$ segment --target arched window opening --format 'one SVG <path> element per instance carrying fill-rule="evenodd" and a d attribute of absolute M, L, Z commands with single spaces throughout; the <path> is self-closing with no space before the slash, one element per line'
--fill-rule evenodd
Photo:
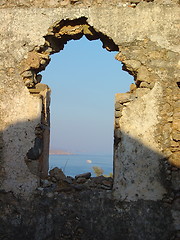
<path fill-rule="evenodd" d="M 115 122 L 114 119 L 114 93 L 127 92 L 134 79 L 127 73 L 121 70 L 121 64 L 113 58 L 116 54 L 116 60 L 123 61 L 123 56 L 119 51 L 119 47 L 114 43 L 112 39 L 92 27 L 88 23 L 86 17 L 73 20 L 66 19 L 56 23 L 48 29 L 48 33 L 44 36 L 45 40 L 45 44 L 40 46 L 36 46 L 21 63 L 23 81 L 32 95 L 39 95 L 42 99 L 42 104 L 41 123 L 35 128 L 35 146 L 27 152 L 27 164 L 30 170 L 42 178 L 46 178 L 48 173 L 48 165 L 52 168 L 56 165 L 50 158 L 50 165 L 48 162 L 49 142 L 49 89 L 47 85 L 42 83 L 47 83 L 52 88 L 51 127 L 51 150 L 56 151 L 66 151 L 75 154 L 63 156 L 63 161 L 58 160 L 58 167 L 61 167 L 65 174 L 73 176 L 79 173 L 88 171 L 92 172 L 93 167 L 97 167 L 94 172 L 95 175 L 115 173 L 116 168 L 112 169 L 115 164 L 116 160 L 113 161 L 113 152 L 115 160 L 116 156 L 117 144 L 119 140 L 119 108 L 115 107 Z M 78 168 L 78 164 L 70 160 L 71 156 L 76 157 L 79 162 L 82 154 L 92 154 L 95 156 L 85 156 L 85 165 Z M 127 67 L 123 62 L 123 69 L 127 71 L 136 78 L 137 70 L 131 67 Z M 52 59 L 58 59 L 59 63 L 46 68 L 50 61 L 53 53 Z M 104 166 L 102 160 L 98 160 L 102 154 L 108 156 L 105 161 L 109 167 Z M 54 93 L 60 98 L 53 107 Z M 67 54 L 66 60 L 63 56 L 71 45 L 73 46 Z M 31 166 L 34 159 L 38 160 L 35 168 Z M 78 41 L 71 40 L 79 40 L 80 45 L 79 50 L 73 43 L 77 45 Z M 54 77 L 57 84 L 52 83 Z M 56 115 L 60 120 L 54 119 Z M 85 40 L 84 35 L 90 42 Z M 104 48 L 110 52 L 105 51 L 101 48 Z M 94 49 L 90 49 L 94 44 Z M 41 72 L 47 68 L 46 72 Z M 43 82 L 41 83 L 42 77 L 43 73 Z M 47 73 L 51 69 L 51 73 Z M 123 107 L 121 103 L 117 102 Z M 56 156 L 60 159 L 59 155 Z"/>
<path fill-rule="evenodd" d="M 117 52 L 108 52 L 102 49 L 102 42 L 98 40 L 89 41 L 84 37 L 76 41 L 70 41 L 59 54 L 54 54 L 51 58 L 51 62 L 44 73 L 42 71 L 43 79 L 42 83 L 48 84 L 51 89 L 51 134 L 50 149 L 49 168 L 60 167 L 66 175 L 74 176 L 81 173 L 87 172 L 91 172 L 93 176 L 100 174 L 110 175 L 113 171 L 113 148 L 114 116 L 114 95 L 118 92 L 127 92 L 131 83 L 133 82 L 133 78 L 128 73 L 121 70 L 121 64 L 114 57 Z"/>

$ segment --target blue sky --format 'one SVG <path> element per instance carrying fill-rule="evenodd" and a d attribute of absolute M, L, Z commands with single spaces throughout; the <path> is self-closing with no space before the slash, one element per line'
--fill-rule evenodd
<path fill-rule="evenodd" d="M 69 41 L 61 52 L 51 56 L 51 61 L 46 70 L 41 73 L 43 75 L 43 79 L 42 83 L 48 84 L 52 91 L 51 96 L 51 144 L 50 148 L 54 150 L 57 149 L 75 153 L 102 154 L 112 154 L 113 148 L 113 135 L 114 113 L 114 97 L 115 93 L 128 91 L 131 83 L 133 83 L 133 77 L 126 72 L 122 71 L 121 63 L 113 58 L 118 52 L 109 52 L 102 48 L 102 44 L 100 40 L 89 41 L 84 37 L 79 40 L 73 41 L 75 40 Z"/>

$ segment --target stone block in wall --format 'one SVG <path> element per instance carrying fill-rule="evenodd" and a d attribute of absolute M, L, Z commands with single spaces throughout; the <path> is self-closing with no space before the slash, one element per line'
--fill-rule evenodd
<path fill-rule="evenodd" d="M 154 76 L 152 76 L 152 72 L 151 74 L 148 69 L 144 66 L 141 66 L 138 70 L 137 77 L 136 81 L 143 82 L 151 83 L 151 82 L 155 81 Z"/>
<path fill-rule="evenodd" d="M 130 87 L 130 92 L 132 92 L 136 90 L 137 88 L 138 87 L 134 84 L 131 84 Z"/>
<path fill-rule="evenodd" d="M 123 64 L 125 64 L 127 69 L 132 72 L 135 72 L 133 71 L 137 72 L 141 65 L 141 62 L 136 60 L 127 60 L 123 61 Z"/>
<path fill-rule="evenodd" d="M 115 101 L 119 103 L 125 103 L 131 101 L 131 94 L 129 93 L 117 93 L 115 96 Z"/>
<path fill-rule="evenodd" d="M 121 111 L 123 109 L 123 105 L 119 102 L 115 102 L 115 110 L 117 111 Z"/>
<path fill-rule="evenodd" d="M 122 116 L 122 111 L 118 110 L 120 111 L 115 111 L 115 118 L 118 118 Z"/>
<path fill-rule="evenodd" d="M 180 132 L 174 129 L 173 128 L 172 137 L 175 141 L 180 141 Z"/>

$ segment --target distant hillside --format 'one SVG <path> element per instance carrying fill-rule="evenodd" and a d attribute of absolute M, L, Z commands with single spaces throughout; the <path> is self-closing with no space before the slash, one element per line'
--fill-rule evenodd
<path fill-rule="evenodd" d="M 49 155 L 73 155 L 73 153 L 66 152 L 61 150 L 50 150 L 49 153 Z"/>

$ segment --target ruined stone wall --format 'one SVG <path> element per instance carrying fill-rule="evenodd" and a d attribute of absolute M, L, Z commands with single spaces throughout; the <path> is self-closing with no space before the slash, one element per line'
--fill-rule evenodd
<path fill-rule="evenodd" d="M 134 185 L 136 190 L 134 198 L 140 196 L 144 198 L 149 194 L 148 198 L 162 198 L 166 191 L 167 183 L 171 176 L 161 177 L 162 171 L 170 173 L 170 167 L 164 166 L 165 161 L 179 168 L 179 140 L 174 138 L 172 135 L 174 123 L 173 114 L 174 110 L 179 113 L 178 102 L 179 94 L 178 79 L 176 74 L 178 71 L 178 57 L 176 53 L 172 52 L 167 52 L 163 49 L 161 49 L 148 40 L 144 45 L 146 52 L 140 50 L 134 51 L 131 45 L 131 56 L 136 53 L 136 60 L 124 60 L 121 52 L 116 58 L 122 59 L 125 65 L 124 68 L 131 72 L 134 72 L 136 85 L 131 85 L 129 93 L 123 94 L 117 94 L 115 108 L 116 108 L 115 117 L 115 154 L 116 158 L 121 159 L 121 164 L 115 168 L 115 174 L 121 174 L 117 178 L 117 188 L 121 189 L 122 196 L 127 197 L 131 199 L 133 197 L 125 193 L 129 184 L 130 190 Z M 173 143 L 178 147 L 173 150 L 172 147 Z M 176 95 L 176 100 L 174 100 L 173 91 Z M 138 194 L 136 187 L 140 189 Z M 137 172 L 141 173 L 137 177 Z M 176 104 L 176 109 L 173 108 Z M 133 190 L 130 191 L 132 195 Z M 137 57 L 137 51 L 139 55 Z M 146 56 L 144 59 L 144 53 Z M 137 166 L 137 171 L 135 170 Z M 146 180 L 148 181 L 146 185 Z"/>
<path fill-rule="evenodd" d="M 124 6 L 135 7 L 141 2 L 154 2 L 160 4 L 175 4 L 180 2 L 177 0 L 110 0 L 112 1 L 106 0 L 48 0 L 50 1 L 44 0 L 16 0 L 18 1 L 12 0 L 2 0 L 0 4 L 1 7 L 29 7 L 33 6 L 40 7 L 55 7 L 55 8 L 59 7 L 63 7 L 76 6 L 81 7 L 85 6 L 88 7 L 97 6 L 95 7 L 101 6 L 105 6 L 107 7 L 112 6 L 116 6 L 120 7 Z"/>
<path fill-rule="evenodd" d="M 0 147 L 0 158 L 1 170 L 0 175 L 1 191 L 10 192 L 22 198 L 32 196 L 36 198 L 34 191 L 40 184 L 40 178 L 46 176 L 48 165 L 47 159 L 49 132 L 49 95 L 50 91 L 47 87 L 40 84 L 41 78 L 40 72 L 45 69 L 50 60 L 50 55 L 63 49 L 64 45 L 71 39 L 78 39 L 84 35 L 90 40 L 100 39 L 104 48 L 110 51 L 118 51 L 116 58 L 123 63 L 123 69 L 134 76 L 135 83 L 130 86 L 130 92 L 123 94 L 117 92 L 115 104 L 114 162 L 114 181 L 113 190 L 110 194 L 113 211 L 118 219 L 128 214 L 128 219 L 132 217 L 131 223 L 133 230 L 136 223 L 133 219 L 135 214 L 140 222 L 142 211 L 149 227 L 158 215 L 158 226 L 160 230 L 158 234 L 153 224 L 152 236 L 149 231 L 147 239 L 168 239 L 173 231 L 173 237 L 178 236 L 177 232 L 180 228 L 178 224 L 179 216 L 178 208 L 179 194 L 179 144 L 180 140 L 179 131 L 179 104 L 180 100 L 179 93 L 179 33 L 180 13 L 177 1 L 115 1 L 37 1 L 12 1 L 3 0 L 0 4 L 0 16 L 3 20 L 0 28 L 1 36 L 0 54 L 1 58 L 0 65 L 0 118 L 1 122 Z M 142 234 L 137 236 L 138 232 L 134 230 L 133 235 L 130 230 L 123 230 L 117 237 L 124 239 L 144 239 L 146 230 L 142 229 Z M 84 194 L 79 203 L 87 211 L 87 200 Z M 12 229 L 16 229 L 16 223 L 10 221 L 8 215 L 3 220 L 5 225 L 9 221 Z M 56 208 L 61 198 L 61 193 L 58 199 L 53 195 L 53 206 Z M 48 233 L 44 233 L 43 238 L 33 237 L 31 239 L 53 239 L 48 237 Z M 145 206 L 140 214 L 141 209 L 137 208 L 136 201 Z M 45 200 L 38 199 L 40 205 L 48 201 L 43 194 Z M 112 239 L 116 239 L 117 228 L 113 233 Z M 18 211 L 25 221 L 26 217 L 22 211 Z M 52 226 L 51 232 L 57 233 L 59 231 Z M 48 210 L 42 218 L 46 219 L 49 215 Z M 93 225 L 97 221 L 97 217 L 92 218 Z M 127 207 L 121 206 L 122 202 L 127 202 Z M 24 222 L 21 226 L 28 226 L 28 222 Z M 50 218 L 54 222 L 54 212 Z M 49 212 L 52 206 L 47 204 Z M 36 229 L 41 229 L 40 222 Z M 108 207 L 105 201 L 103 208 Z M 148 209 L 152 210 L 148 217 Z M 34 218 L 32 221 L 41 221 Z M 163 223 L 164 219 L 166 223 L 164 228 Z M 129 222 L 127 219 L 125 229 Z M 74 201 L 74 196 L 69 202 Z M 73 239 L 84 239 L 79 237 Z M 99 204 L 97 198 L 95 202 Z M 117 223 L 122 224 L 121 220 Z M 93 239 L 102 239 L 94 237 Z M 162 204 L 162 208 L 158 207 Z"/>
<path fill-rule="evenodd" d="M 61 192 L 53 192 L 47 188 L 36 193 L 36 197 L 33 201 L 17 200 L 10 194 L 0 194 L 1 203 L 0 214 L 0 235 L 6 239 L 12 240 L 16 239 L 21 240 L 25 239 L 30 240 L 78 240 L 100 240 L 105 239 L 120 240 L 118 239 L 129 240 L 151 240 L 155 239 L 162 240 L 176 239 L 172 222 L 170 208 L 164 205 L 160 201 L 153 205 L 151 201 L 145 201 L 141 200 L 137 201 L 129 202 L 124 201 L 120 202 L 115 201 L 111 196 L 110 192 L 103 190 L 88 190 L 80 191 L 76 190 L 73 194 Z"/>

